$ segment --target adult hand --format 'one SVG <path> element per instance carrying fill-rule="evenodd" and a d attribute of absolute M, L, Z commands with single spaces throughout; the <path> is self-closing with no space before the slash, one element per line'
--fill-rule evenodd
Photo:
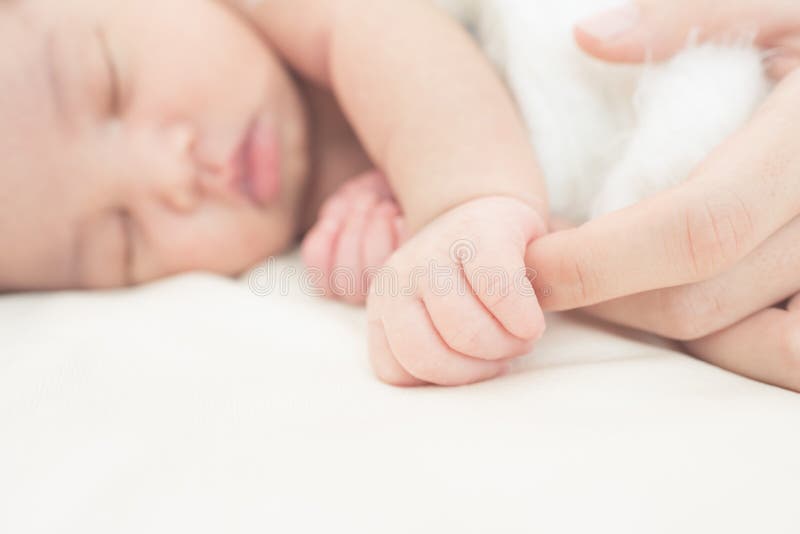
<path fill-rule="evenodd" d="M 767 65 L 776 78 L 781 78 L 800 64 L 800 7 L 796 0 L 638 0 L 612 10 L 606 11 L 579 22 L 575 29 L 575 36 L 578 43 L 586 52 L 600 59 L 615 62 L 636 63 L 648 60 L 660 61 L 668 58 L 685 47 L 690 40 L 715 40 L 721 42 L 737 42 L 744 38 L 753 38 L 756 44 L 767 52 Z"/>
<path fill-rule="evenodd" d="M 800 313 L 793 304 L 788 310 L 768 308 L 800 291 L 800 77 L 800 12 L 800 4 L 795 0 L 641 0 L 638 4 L 612 10 L 579 23 L 575 38 L 587 52 L 605 60 L 620 62 L 663 59 L 682 48 L 690 36 L 730 40 L 748 31 L 767 52 L 769 71 L 781 81 L 750 123 L 721 146 L 683 184 L 628 209 L 600 218 L 576 229 L 554 233 L 531 244 L 526 260 L 539 273 L 536 285 L 545 309 L 560 310 L 591 306 L 588 312 L 614 322 L 688 342 L 689 350 L 712 363 L 773 384 L 800 390 Z"/>

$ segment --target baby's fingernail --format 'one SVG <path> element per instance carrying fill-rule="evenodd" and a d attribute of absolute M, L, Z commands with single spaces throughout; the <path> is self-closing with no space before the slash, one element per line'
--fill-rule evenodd
<path fill-rule="evenodd" d="M 581 20 L 576 25 L 580 30 L 594 38 L 603 41 L 610 41 L 630 31 L 639 23 L 641 16 L 640 8 L 635 3 L 627 3 L 619 7 L 596 14 Z"/>

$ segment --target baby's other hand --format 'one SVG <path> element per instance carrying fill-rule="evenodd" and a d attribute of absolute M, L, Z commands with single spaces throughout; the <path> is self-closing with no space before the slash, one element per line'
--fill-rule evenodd
<path fill-rule="evenodd" d="M 524 260 L 528 243 L 546 233 L 546 223 L 536 211 L 521 201 L 508 197 L 488 197 L 472 201 L 452 210 L 430 224 L 395 253 L 373 282 L 368 302 L 370 360 L 378 377 L 388 383 L 400 386 L 431 384 L 453 386 L 483 381 L 501 375 L 509 369 L 511 359 L 528 353 L 544 332 L 545 320 L 530 280 L 534 274 L 526 268 Z"/>
<path fill-rule="evenodd" d="M 404 237 L 403 220 L 398 203 L 392 194 L 386 178 L 379 171 L 372 171 L 352 179 L 339 189 L 322 207 L 318 221 L 305 238 L 302 245 L 302 256 L 307 266 L 318 270 L 321 276 L 318 284 L 328 297 L 340 299 L 353 304 L 364 304 L 369 287 L 369 273 L 371 269 L 381 267 L 389 257 L 400 245 Z"/>

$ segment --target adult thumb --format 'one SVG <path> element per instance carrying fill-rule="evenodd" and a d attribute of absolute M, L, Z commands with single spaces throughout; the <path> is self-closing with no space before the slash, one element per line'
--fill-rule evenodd
<path fill-rule="evenodd" d="M 575 37 L 580 47 L 597 58 L 615 62 L 635 63 L 647 60 L 665 60 L 685 47 L 693 39 L 700 41 L 715 39 L 732 41 L 744 37 L 754 38 L 757 44 L 765 48 L 778 46 L 780 39 L 790 33 L 800 30 L 800 2 L 796 0 L 636 0 L 581 20 L 575 25 Z"/>

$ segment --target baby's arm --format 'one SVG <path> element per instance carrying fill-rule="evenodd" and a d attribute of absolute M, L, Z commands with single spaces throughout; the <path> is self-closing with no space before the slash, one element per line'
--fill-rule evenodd
<path fill-rule="evenodd" d="M 547 218 L 546 192 L 524 127 L 510 96 L 488 62 L 466 32 L 427 0 L 225 0 L 245 13 L 294 68 L 313 81 L 332 88 L 375 163 L 386 173 L 413 231 L 454 207 L 480 197 L 503 195 L 518 198 Z"/>
<path fill-rule="evenodd" d="M 374 280 L 368 305 L 370 356 L 376 373 L 386 382 L 399 385 L 435 384 L 458 385 L 491 378 L 508 370 L 508 359 L 525 354 L 544 331 L 544 319 L 524 264 L 526 245 L 547 231 L 547 207 L 544 184 L 524 126 L 509 94 L 483 55 L 464 30 L 426 0 L 261 0 L 229 0 L 245 11 L 289 63 L 303 75 L 332 89 L 376 166 L 387 176 L 412 233 L 425 227 L 392 256 L 386 266 L 397 284 L 381 290 L 380 280 Z"/>

